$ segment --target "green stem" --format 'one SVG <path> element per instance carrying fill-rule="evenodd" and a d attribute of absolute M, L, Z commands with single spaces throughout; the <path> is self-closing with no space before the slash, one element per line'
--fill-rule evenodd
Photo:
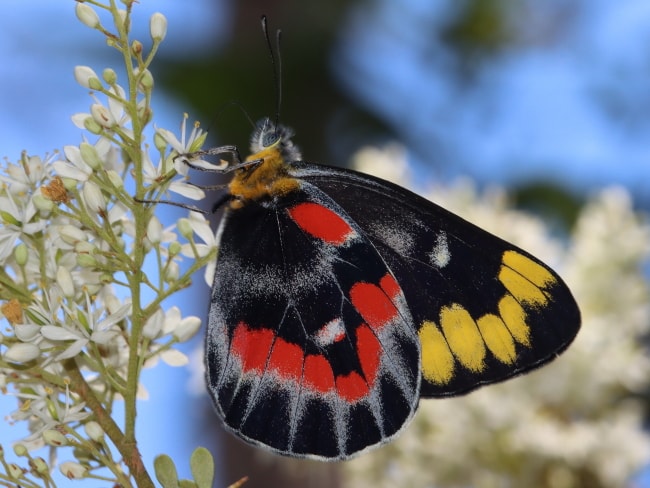
<path fill-rule="evenodd" d="M 128 467 L 131 475 L 136 482 L 138 488 L 154 488 L 154 484 L 145 467 L 135 441 L 128 438 L 124 435 L 109 413 L 104 408 L 82 375 L 74 359 L 66 359 L 63 364 L 70 381 L 70 389 L 80 396 L 93 413 L 95 419 L 114 444 L 122 456 L 125 463 Z M 124 479 L 125 488 L 132 486 L 128 479 Z"/>

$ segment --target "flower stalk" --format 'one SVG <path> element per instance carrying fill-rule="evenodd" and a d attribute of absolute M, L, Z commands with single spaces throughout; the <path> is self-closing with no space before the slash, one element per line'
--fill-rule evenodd
<path fill-rule="evenodd" d="M 20 442 L 15 454 L 29 460 L 27 466 L 2 461 L 0 484 L 11 486 L 57 486 L 52 470 L 60 453 L 75 457 L 58 464 L 60 473 L 71 480 L 97 479 L 125 487 L 154 487 L 153 477 L 143 461 L 136 437 L 137 408 L 142 387 L 140 377 L 145 363 L 160 359 L 173 366 L 185 365 L 188 359 L 174 347 L 198 331 L 201 321 L 196 317 L 184 317 L 176 306 L 164 308 L 167 300 L 190 283 L 192 275 L 215 257 L 214 237 L 203 215 L 191 216 L 190 233 L 179 234 L 176 224 L 166 228 L 154 216 L 155 205 L 149 202 L 170 191 L 195 199 L 203 198 L 203 192 L 178 175 L 174 167 L 177 154 L 193 151 L 205 141 L 205 134 L 196 127 L 186 141 L 184 116 L 181 140 L 165 129 L 155 131 L 155 154 L 149 154 L 147 145 L 154 81 L 149 68 L 166 33 L 166 18 L 158 12 L 150 18 L 150 45 L 130 37 L 131 12 L 136 2 L 109 0 L 77 1 L 76 15 L 83 24 L 97 31 L 122 57 L 123 69 L 103 68 L 101 78 L 91 67 L 77 66 L 74 73 L 78 84 L 92 91 L 89 113 L 73 115 L 73 123 L 90 133 L 84 141 L 46 159 L 24 153 L 16 164 L 6 161 L 0 168 L 0 315 L 7 323 L 0 338 L 0 389 L 16 397 L 19 407 L 8 415 L 12 422 L 26 421 L 30 434 Z M 44 465 L 29 453 L 46 447 L 52 463 Z M 118 422 L 114 416 L 115 399 L 123 398 L 124 422 Z M 122 86 L 116 72 L 126 72 L 126 84 Z M 206 244 L 194 242 L 197 236 Z"/>

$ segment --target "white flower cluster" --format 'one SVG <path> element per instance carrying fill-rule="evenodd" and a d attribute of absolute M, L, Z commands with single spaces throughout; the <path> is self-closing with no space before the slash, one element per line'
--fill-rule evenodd
<path fill-rule="evenodd" d="M 547 487 L 600 487 L 625 486 L 650 457 L 650 435 L 644 427 L 644 394 L 650 386 L 650 360 L 642 341 L 650 331 L 650 287 L 644 268 L 650 256 L 650 223 L 633 210 L 629 196 L 621 187 L 604 190 L 584 206 L 570 235 L 560 241 L 538 218 L 509 209 L 501 193 L 479 197 L 469 185 L 461 184 L 450 189 L 437 188 L 426 194 L 434 201 L 531 252 L 554 267 L 567 282 L 581 308 L 583 323 L 575 342 L 554 362 L 525 376 L 482 388 L 463 397 L 421 401 L 414 421 L 396 441 L 344 465 L 346 486 L 381 488 L 397 486 L 464 487 L 524 486 Z M 393 164 L 394 151 L 389 154 L 374 153 L 375 168 Z"/>
<path fill-rule="evenodd" d="M 12 422 L 26 421 L 31 434 L 16 445 L 15 453 L 30 458 L 28 451 L 47 445 L 54 449 L 70 444 L 82 464 L 69 461 L 59 467 L 70 478 L 92 476 L 92 470 L 108 466 L 121 486 L 127 479 L 117 459 L 128 457 L 129 444 L 110 418 L 115 398 L 125 398 L 127 422 L 135 417 L 135 396 L 145 390 L 139 383 L 140 370 L 160 359 L 173 366 L 187 364 L 187 357 L 172 346 L 193 336 L 202 324 L 198 317 L 183 317 L 178 307 L 163 308 L 163 301 L 189 284 L 191 275 L 210 261 L 216 252 L 214 235 L 204 215 L 194 212 L 166 229 L 152 212 L 152 202 L 169 191 L 194 199 L 203 198 L 203 191 L 178 176 L 174 166 L 177 155 L 198 150 L 206 136 L 196 125 L 186 139 L 185 116 L 180 141 L 168 130 L 158 129 L 154 137 L 157 164 L 144 144 L 143 130 L 151 118 L 150 99 L 153 80 L 136 42 L 125 45 L 137 61 L 136 68 L 128 73 L 128 84 L 139 87 L 135 92 L 119 86 L 114 70 L 105 69 L 101 79 L 90 67 L 75 68 L 76 81 L 93 91 L 90 113 L 73 115 L 73 123 L 97 136 L 95 142 L 64 147 L 63 154 L 44 159 L 24 154 L 17 163 L 6 161 L 0 167 L 0 319 L 4 323 L 0 332 L 0 390 L 17 398 L 17 409 L 5 417 Z M 77 16 L 88 26 L 104 31 L 97 16 L 88 4 L 77 3 Z M 155 13 L 150 24 L 154 49 L 164 37 L 166 22 L 163 16 Z M 105 430 L 121 454 L 113 458 L 105 442 L 99 451 L 96 444 Z M 19 469 L 12 463 L 4 479 L 20 479 L 31 468 Z M 40 478 L 46 476 L 32 466 L 31 472 Z M 181 267 L 182 255 L 193 260 Z M 116 21 L 129 14 L 122 10 Z"/>

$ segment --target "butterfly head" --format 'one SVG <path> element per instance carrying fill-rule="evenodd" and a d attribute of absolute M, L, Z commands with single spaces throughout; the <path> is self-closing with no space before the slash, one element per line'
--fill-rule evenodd
<path fill-rule="evenodd" d="M 299 148 L 293 142 L 291 139 L 295 132 L 290 128 L 276 123 L 269 118 L 264 118 L 257 122 L 256 127 L 250 139 L 250 148 L 252 154 L 256 154 L 266 149 L 277 148 L 285 161 L 290 162 L 301 160 L 302 156 Z"/>

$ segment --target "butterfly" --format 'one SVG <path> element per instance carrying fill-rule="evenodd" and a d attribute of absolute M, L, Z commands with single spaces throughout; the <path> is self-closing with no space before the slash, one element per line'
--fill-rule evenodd
<path fill-rule="evenodd" d="M 229 431 L 250 443 L 282 455 L 331 461 L 347 459 L 395 438 L 413 418 L 420 399 L 453 396 L 530 371 L 552 360 L 572 342 L 580 327 L 580 311 L 569 289 L 556 273 L 533 256 L 410 191 L 392 183 L 360 172 L 304 162 L 292 139 L 294 131 L 268 118 L 259 121 L 251 138 L 251 156 L 242 161 L 235 146 L 222 146 L 188 156 L 232 155 L 226 167 L 213 170 L 233 175 L 223 199 L 215 206 L 225 208 L 217 233 L 218 251 L 205 344 L 206 383 L 216 411 Z"/>

